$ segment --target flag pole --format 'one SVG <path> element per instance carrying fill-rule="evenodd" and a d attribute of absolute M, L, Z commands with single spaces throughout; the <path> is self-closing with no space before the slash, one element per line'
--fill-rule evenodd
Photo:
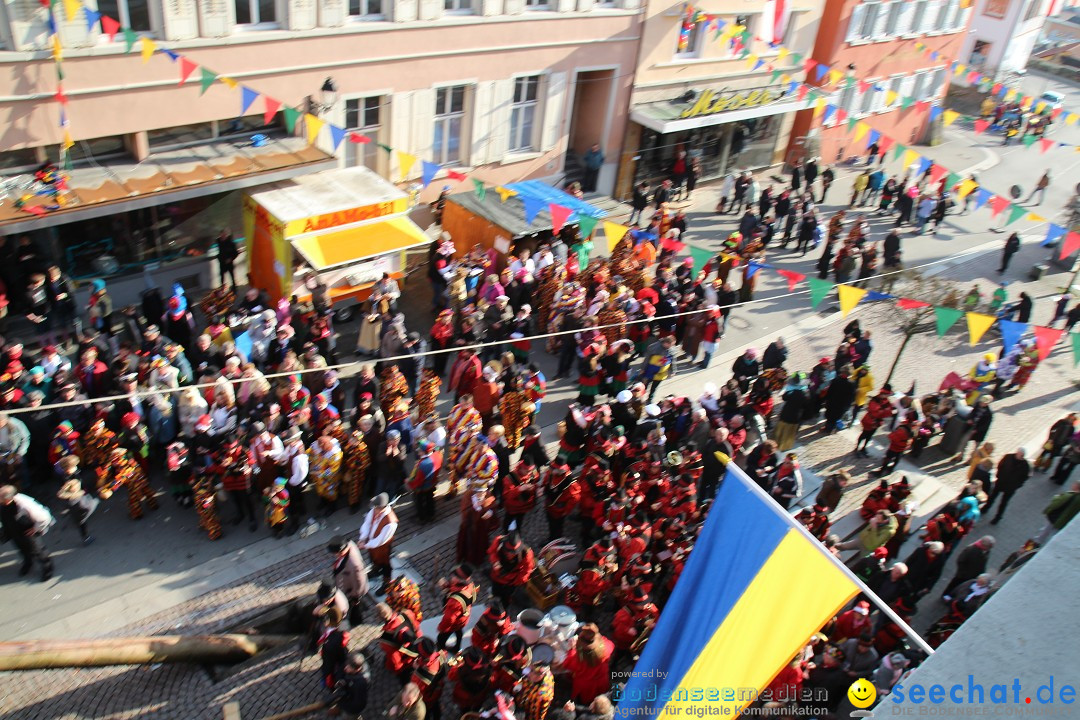
<path fill-rule="evenodd" d="M 782 518 L 790 526 L 796 529 L 831 562 L 884 614 L 900 628 L 921 650 L 929 655 L 933 655 L 935 650 L 890 607 L 844 564 L 836 556 L 829 552 L 821 542 L 810 533 L 808 529 L 787 512 L 769 495 L 741 469 L 732 462 L 728 462 L 726 473 L 734 477 L 766 503 L 772 512 Z"/>

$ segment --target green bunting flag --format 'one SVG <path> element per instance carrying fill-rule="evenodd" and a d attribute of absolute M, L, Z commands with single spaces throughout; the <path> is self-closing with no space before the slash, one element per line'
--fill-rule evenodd
<path fill-rule="evenodd" d="M 810 291 L 811 306 L 815 309 L 834 287 L 834 283 L 823 279 L 808 276 L 807 281 Z"/>
<path fill-rule="evenodd" d="M 910 108 L 914 103 L 915 101 L 914 97 L 904 97 L 901 101 L 901 109 L 906 110 Z"/>
<path fill-rule="evenodd" d="M 578 225 L 580 232 L 581 238 L 588 238 L 592 233 L 599 221 L 598 218 L 588 215 L 580 215 L 579 218 Z"/>
<path fill-rule="evenodd" d="M 472 181 L 474 185 L 474 192 L 478 199 L 482 201 L 486 198 L 486 189 L 482 181 L 477 179 L 473 179 Z"/>
<path fill-rule="evenodd" d="M 218 76 L 216 73 L 203 67 L 204 68 L 200 68 L 201 72 L 200 87 L 200 95 L 204 94 L 213 84 L 217 80 Z"/>
<path fill-rule="evenodd" d="M 1030 148 L 1039 138 L 1034 134 L 1030 134 L 1025 136 L 1021 139 L 1023 143 L 1026 148 Z"/>
<path fill-rule="evenodd" d="M 297 122 L 301 114 L 299 110 L 291 107 L 283 107 L 284 118 L 287 130 L 291 134 L 293 133 Z"/>
<path fill-rule="evenodd" d="M 959 309 L 944 307 L 934 307 L 934 311 L 936 317 L 937 333 L 939 337 L 943 337 L 956 322 L 964 315 L 964 311 Z"/>
<path fill-rule="evenodd" d="M 1080 333 L 1070 333 L 1072 344 L 1074 368 L 1080 361 Z"/>
<path fill-rule="evenodd" d="M 950 190 L 958 184 L 961 180 L 960 176 L 956 173 L 950 172 L 946 179 L 946 183 L 945 187 Z"/>
<path fill-rule="evenodd" d="M 854 114 L 849 116 L 847 123 L 847 131 L 852 132 L 859 120 Z"/>
<path fill-rule="evenodd" d="M 717 255 L 716 252 L 705 248 L 701 248 L 693 246 L 688 246 L 693 262 L 693 275 L 696 276 L 705 266 L 709 261 Z"/>
<path fill-rule="evenodd" d="M 129 28 L 124 28 L 123 33 L 125 45 L 125 53 L 129 53 L 140 38 L 134 31 Z"/>
<path fill-rule="evenodd" d="M 771 82 L 775 83 L 779 77 L 784 73 L 780 70 L 774 70 L 771 75 Z"/>
<path fill-rule="evenodd" d="M 789 53 L 788 57 L 792 65 L 798 65 L 802 63 L 803 57 L 800 53 Z"/>
<path fill-rule="evenodd" d="M 906 152 L 907 148 L 906 146 L 901 144 L 897 144 L 894 149 L 893 154 L 893 161 L 897 160 L 902 155 Z"/>
<path fill-rule="evenodd" d="M 1018 204 L 1013 204 L 1010 208 L 1009 217 L 1005 225 L 1011 224 L 1027 214 L 1028 210 Z"/>

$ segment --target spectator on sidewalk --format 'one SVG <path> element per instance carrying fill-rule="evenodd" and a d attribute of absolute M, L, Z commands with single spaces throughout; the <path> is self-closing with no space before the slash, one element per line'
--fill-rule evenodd
<path fill-rule="evenodd" d="M 988 513 L 997 499 L 1001 497 L 1001 502 L 991 524 L 996 524 L 1000 522 L 1010 500 L 1015 493 L 1029 478 L 1031 474 L 1031 465 L 1025 457 L 1025 452 L 1023 448 L 1019 448 L 1015 452 L 1002 458 L 997 467 L 996 480 L 992 493 L 986 503 L 982 508 L 982 513 Z"/>
<path fill-rule="evenodd" d="M 954 590 L 962 584 L 975 578 L 986 571 L 989 563 L 989 556 L 996 543 L 994 536 L 985 535 L 967 547 L 957 556 L 956 569 L 954 574 L 942 592 L 942 599 L 946 602 L 951 602 Z"/>
<path fill-rule="evenodd" d="M 1050 183 L 1050 171 L 1048 168 L 1040 178 L 1029 196 L 1025 201 L 1030 203 L 1036 194 L 1039 194 L 1039 199 L 1034 205 L 1040 205 L 1045 198 L 1045 193 Z"/>
<path fill-rule="evenodd" d="M 1018 233 L 1012 232 L 1006 241 L 1003 250 L 1002 258 L 1000 266 L 997 270 L 998 274 L 1005 273 L 1010 263 L 1012 258 L 1019 250 L 1021 246 L 1021 242 Z"/>

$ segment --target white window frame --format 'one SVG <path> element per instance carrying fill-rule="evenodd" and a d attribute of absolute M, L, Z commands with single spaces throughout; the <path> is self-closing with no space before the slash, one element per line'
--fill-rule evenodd
<path fill-rule="evenodd" d="M 542 118 L 540 114 L 540 89 L 544 86 L 542 74 L 514 76 L 513 96 L 511 100 L 508 130 L 509 135 L 508 152 L 514 154 L 536 152 L 538 132 Z M 521 137 L 522 131 L 515 119 L 518 113 L 523 113 L 532 110 L 531 129 L 527 138 Z M 534 96 L 532 100 L 516 100 L 520 82 L 534 81 Z"/>
<path fill-rule="evenodd" d="M 525 0 L 525 11 L 549 11 L 552 9 L 551 0 Z"/>
<path fill-rule="evenodd" d="M 874 100 L 873 96 L 874 92 L 872 86 L 864 92 L 858 92 L 858 110 L 857 115 L 860 117 L 864 117 L 873 113 L 873 104 Z"/>
<path fill-rule="evenodd" d="M 1025 10 L 1023 21 L 1028 21 L 1034 19 L 1040 15 L 1042 10 L 1043 0 L 1030 0 Z"/>
<path fill-rule="evenodd" d="M 688 41 L 686 50 L 679 50 L 678 45 L 678 40 L 682 25 L 682 19 L 677 26 L 676 41 L 676 50 L 673 57 L 677 60 L 699 58 L 704 44 L 703 38 L 707 34 L 706 29 L 708 24 L 707 21 L 695 22 Z"/>
<path fill-rule="evenodd" d="M 370 151 L 374 159 L 373 164 L 377 166 L 379 161 L 377 139 L 384 122 L 383 108 L 387 107 L 384 95 L 366 95 L 346 98 L 344 102 L 346 131 L 367 135 L 373 142 L 365 144 L 348 142 L 351 149 L 346 153 L 355 160 L 357 154 L 367 155 Z M 375 100 L 377 104 L 377 122 L 374 126 L 366 124 L 366 110 L 363 105 L 370 100 Z M 360 105 L 356 115 L 360 121 L 357 126 L 349 126 L 348 119 L 348 104 L 354 102 Z M 362 162 L 352 162 L 348 167 L 369 166 Z M 374 171 L 378 172 L 376 167 L 370 167 Z"/>
<path fill-rule="evenodd" d="M 863 4 L 853 6 L 852 12 L 849 18 L 849 23 L 845 39 L 847 43 L 856 42 L 861 39 L 861 31 L 867 7 Z"/>
<path fill-rule="evenodd" d="M 846 86 L 839 91 L 837 98 L 837 107 L 844 110 L 849 116 L 853 114 L 857 94 L 857 87 L 854 83 Z"/>
<path fill-rule="evenodd" d="M 889 111 L 899 106 L 901 102 L 903 86 L 903 82 L 905 77 L 902 73 L 891 77 L 885 89 L 896 94 L 893 100 L 890 104 L 887 97 L 888 92 L 882 92 L 883 99 L 882 100 L 883 113 Z"/>
<path fill-rule="evenodd" d="M 914 0 L 913 6 L 914 10 L 910 25 L 905 34 L 914 36 L 922 34 L 922 25 L 930 5 L 930 0 Z"/>
<path fill-rule="evenodd" d="M 249 14 L 253 22 L 245 23 L 236 22 L 235 28 L 243 31 L 256 30 L 266 30 L 279 29 L 281 26 L 280 20 L 263 21 L 259 15 L 259 0 L 233 0 L 235 9 L 235 4 L 246 1 L 249 7 Z M 126 0 L 117 0 L 118 3 L 122 2 L 126 4 Z M 278 9 L 275 3 L 275 17 Z"/>
<path fill-rule="evenodd" d="M 939 67 L 932 71 L 930 78 L 930 86 L 931 98 L 943 97 L 948 78 L 948 74 L 945 67 Z"/>
<path fill-rule="evenodd" d="M 352 11 L 352 0 L 344 0 L 347 4 L 348 22 L 368 22 L 384 20 L 386 17 L 386 6 L 393 0 L 378 0 L 380 12 L 376 13 L 369 12 L 370 9 L 369 4 L 374 0 L 357 0 L 361 12 L 354 14 Z"/>
<path fill-rule="evenodd" d="M 904 4 L 904 0 L 894 0 L 888 4 L 888 8 L 887 17 L 884 34 L 887 37 L 894 37 L 900 34 L 898 31 L 898 24 L 903 11 Z"/>
<path fill-rule="evenodd" d="M 932 30 L 935 33 L 944 33 L 950 30 L 949 24 L 952 5 L 960 0 L 940 0 L 937 10 L 938 11 L 933 23 Z"/>
<path fill-rule="evenodd" d="M 464 147 L 467 139 L 465 134 L 468 109 L 468 101 L 469 85 L 449 85 L 435 88 L 436 104 L 434 115 L 434 126 L 432 150 L 433 162 L 442 166 L 462 163 L 464 156 Z M 441 91 L 446 93 L 444 97 L 452 109 L 452 99 L 453 92 L 460 88 L 462 92 L 461 111 L 448 110 L 444 112 L 439 106 L 438 96 Z M 456 158 L 448 156 L 450 133 L 449 129 L 454 119 L 458 119 L 458 153 Z M 442 134 L 442 143 L 434 143 L 435 134 Z M 442 147 L 441 154 L 436 154 L 438 145 Z"/>
<path fill-rule="evenodd" d="M 123 28 L 131 28 L 131 14 L 128 4 L 128 0 L 115 0 L 117 7 L 118 21 Z M 152 6 L 154 0 L 147 0 L 147 14 L 149 27 L 146 29 L 140 29 L 132 28 L 138 35 L 151 35 L 155 33 L 155 12 Z M 38 7 L 35 3 L 34 8 Z"/>
<path fill-rule="evenodd" d="M 911 92 L 911 97 L 917 102 L 922 101 L 924 98 L 926 78 L 927 78 L 927 73 L 921 71 L 919 72 L 913 73 L 912 77 L 914 78 L 913 85 Z"/>
<path fill-rule="evenodd" d="M 473 4 L 472 0 L 443 0 L 443 15 L 469 15 L 474 14 Z"/>
<path fill-rule="evenodd" d="M 862 4 L 865 9 L 858 35 L 859 39 L 866 40 L 872 40 L 874 37 L 874 32 L 881 9 L 881 3 L 877 2 L 867 2 Z"/>

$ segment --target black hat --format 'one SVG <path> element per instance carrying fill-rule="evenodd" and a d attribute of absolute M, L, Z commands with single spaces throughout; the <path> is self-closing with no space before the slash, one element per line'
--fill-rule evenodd
<path fill-rule="evenodd" d="M 339 553 L 346 548 L 346 542 L 344 538 L 340 536 L 336 536 L 329 541 L 327 548 L 332 553 Z"/>
<path fill-rule="evenodd" d="M 321 601 L 325 601 L 332 597 L 336 589 L 335 585 L 328 580 L 323 579 L 320 584 L 317 590 L 317 598 Z"/>

